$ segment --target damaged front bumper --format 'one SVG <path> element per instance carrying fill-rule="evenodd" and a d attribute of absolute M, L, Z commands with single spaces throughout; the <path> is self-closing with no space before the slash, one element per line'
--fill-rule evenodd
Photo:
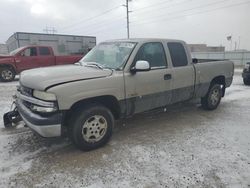
<path fill-rule="evenodd" d="M 50 115 L 43 116 L 35 113 L 30 110 L 23 104 L 22 103 L 20 99 L 18 99 L 16 103 L 17 107 L 17 110 L 25 123 L 32 129 L 39 134 L 44 137 L 54 137 L 61 136 L 61 127 L 62 113 L 54 113 Z"/>
<path fill-rule="evenodd" d="M 61 123 L 63 117 L 63 113 L 59 111 L 57 112 L 46 114 L 41 114 L 35 113 L 23 104 L 23 99 L 20 99 L 23 97 L 17 97 L 14 102 L 16 106 L 14 111 L 9 112 L 4 115 L 4 122 L 6 126 L 5 127 L 9 126 L 13 123 L 17 123 L 17 120 L 21 121 L 22 120 L 24 121 L 26 125 L 43 137 L 57 137 L 62 135 Z"/>
<path fill-rule="evenodd" d="M 16 106 L 13 111 L 10 111 L 4 114 L 3 118 L 4 124 L 5 127 L 8 128 L 12 127 L 16 125 L 21 121 L 22 121 L 22 119 L 18 111 L 17 110 Z"/>

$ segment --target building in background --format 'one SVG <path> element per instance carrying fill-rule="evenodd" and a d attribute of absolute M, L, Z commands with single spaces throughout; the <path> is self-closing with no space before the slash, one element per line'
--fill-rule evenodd
<path fill-rule="evenodd" d="M 233 61 L 235 66 L 243 66 L 248 62 L 250 62 L 250 51 L 244 50 L 237 50 L 239 51 L 234 51 L 216 52 L 192 52 L 192 56 L 193 58 L 202 59 L 212 59 L 221 60 L 228 59 L 232 61 Z"/>
<path fill-rule="evenodd" d="M 20 47 L 28 45 L 40 45 L 51 46 L 53 49 L 56 55 L 80 54 L 85 54 L 96 45 L 96 37 L 90 36 L 80 36 L 70 35 L 54 34 L 32 33 L 21 32 L 17 32 L 10 36 L 9 38 L 6 42 L 6 47 L 7 45 L 8 52 L 10 52 Z"/>
<path fill-rule="evenodd" d="M 225 47 L 223 46 L 208 46 L 205 44 L 188 44 L 189 48 L 190 48 L 191 52 L 223 52 L 225 51 Z"/>
<path fill-rule="evenodd" d="M 8 54 L 8 50 L 6 44 L 0 44 L 0 54 Z"/>
<path fill-rule="evenodd" d="M 215 60 L 213 59 L 220 60 L 228 59 L 232 61 L 233 61 L 235 66 L 243 66 L 248 62 L 250 62 L 250 51 L 244 50 L 225 51 L 225 47 L 223 46 L 208 46 L 205 44 L 188 44 L 189 47 L 191 51 L 192 57 L 192 58 L 203 59 L 210 60 L 208 59 Z"/>

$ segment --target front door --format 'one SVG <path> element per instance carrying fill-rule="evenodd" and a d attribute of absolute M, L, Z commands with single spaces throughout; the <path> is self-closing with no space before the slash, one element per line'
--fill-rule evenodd
<path fill-rule="evenodd" d="M 134 64 L 139 60 L 148 61 L 151 67 L 151 70 L 143 72 L 139 72 L 139 71 L 134 74 L 130 73 L 125 74 L 126 99 L 127 101 L 127 115 L 131 115 L 137 113 L 145 111 L 164 106 L 170 103 L 172 94 L 171 91 L 171 86 L 172 82 L 171 77 L 171 69 L 168 69 L 166 57 L 164 48 L 161 42 L 153 42 L 151 43 L 146 43 L 142 45 L 137 54 L 134 60 Z"/>
<path fill-rule="evenodd" d="M 25 49 L 20 53 L 20 55 L 14 60 L 16 61 L 16 65 L 20 71 L 20 72 L 26 70 L 38 67 L 39 65 L 38 66 L 39 57 L 37 52 L 37 48 L 35 47 L 29 47 Z"/>

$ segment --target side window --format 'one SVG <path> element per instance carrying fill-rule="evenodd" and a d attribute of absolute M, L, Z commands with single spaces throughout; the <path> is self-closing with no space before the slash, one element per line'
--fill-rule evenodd
<path fill-rule="evenodd" d="M 147 43 L 142 46 L 139 50 L 135 58 L 135 62 L 139 60 L 144 60 L 149 62 L 151 67 L 153 68 L 156 67 L 167 67 L 167 63 L 164 49 L 162 44 L 158 42 L 154 42 L 152 43 Z"/>
<path fill-rule="evenodd" d="M 25 49 L 25 51 L 21 54 L 24 56 L 37 56 L 37 51 L 35 47 L 33 47 L 29 48 Z"/>
<path fill-rule="evenodd" d="M 42 56 L 47 56 L 51 55 L 50 52 L 49 48 L 45 47 L 39 47 L 39 54 Z"/>
<path fill-rule="evenodd" d="M 170 53 L 172 62 L 174 67 L 186 66 L 188 64 L 187 55 L 186 57 L 186 52 L 182 44 L 180 43 L 174 42 L 170 42 L 169 41 L 168 46 Z"/>

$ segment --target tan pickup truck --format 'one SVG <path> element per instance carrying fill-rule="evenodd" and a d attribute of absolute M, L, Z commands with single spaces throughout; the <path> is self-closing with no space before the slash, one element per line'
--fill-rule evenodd
<path fill-rule="evenodd" d="M 69 65 L 45 68 L 41 68 L 25 71 L 20 75 L 20 85 L 17 92 L 16 99 L 16 110 L 5 115 L 5 125 L 10 126 L 11 120 L 15 118 L 13 114 L 19 115 L 29 127 L 44 137 L 53 137 L 60 136 L 66 131 L 76 146 L 80 149 L 85 150 L 89 150 L 97 148 L 108 142 L 111 137 L 115 119 L 124 118 L 142 112 L 195 98 L 200 98 L 203 109 L 212 110 L 216 109 L 225 93 L 225 89 L 231 85 L 234 71 L 234 67 L 232 61 L 216 61 L 197 63 L 192 61 L 191 55 L 185 42 L 178 40 L 156 39 L 131 39 L 129 40 L 114 40 L 100 43 L 93 49 L 75 65 Z"/>

